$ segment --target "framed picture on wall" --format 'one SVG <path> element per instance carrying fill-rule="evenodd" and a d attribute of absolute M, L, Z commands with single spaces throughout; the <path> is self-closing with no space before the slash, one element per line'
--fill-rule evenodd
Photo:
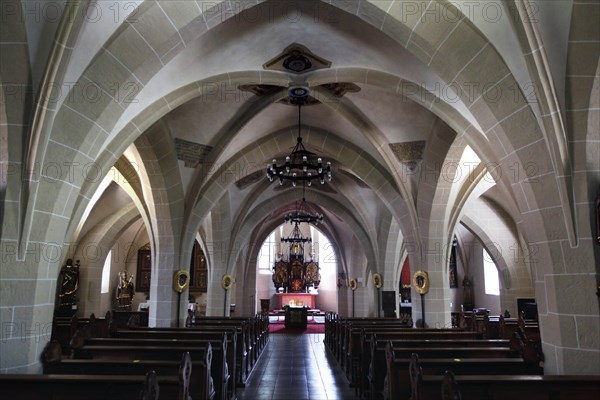
<path fill-rule="evenodd" d="M 139 292 L 150 292 L 151 272 L 152 265 L 151 258 L 151 251 L 149 243 L 138 250 L 137 265 L 137 274 L 136 285 L 135 289 Z"/>
<path fill-rule="evenodd" d="M 453 241 L 451 248 L 449 264 L 449 288 L 458 288 L 457 270 L 456 253 L 457 242 L 456 237 Z"/>

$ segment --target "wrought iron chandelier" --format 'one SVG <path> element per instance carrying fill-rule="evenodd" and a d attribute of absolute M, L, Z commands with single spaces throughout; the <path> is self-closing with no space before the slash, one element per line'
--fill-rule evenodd
<path fill-rule="evenodd" d="M 303 197 L 302 201 L 299 206 L 298 203 L 295 212 L 290 212 L 285 215 L 284 219 L 286 223 L 293 223 L 297 224 L 302 223 L 311 223 L 317 225 L 323 222 L 324 217 L 322 213 L 315 213 L 314 215 L 308 212 L 307 210 L 305 198 Z"/>
<path fill-rule="evenodd" d="M 312 239 L 309 237 L 303 237 L 299 227 L 299 223 L 296 222 L 290 236 L 286 238 L 280 238 L 281 243 L 289 243 L 289 252 L 290 256 L 299 257 L 303 257 L 304 253 L 304 245 L 307 243 L 312 243 Z"/>
<path fill-rule="evenodd" d="M 308 102 L 309 89 L 301 88 L 291 88 L 289 92 L 289 99 L 290 103 L 298 105 L 298 134 L 297 143 L 285 160 L 284 164 L 278 166 L 276 158 L 271 164 L 267 166 L 267 177 L 272 183 L 274 179 L 278 179 L 281 186 L 286 181 L 290 181 L 294 187 L 300 182 L 311 186 L 313 180 L 317 180 L 322 184 L 332 179 L 332 173 L 331 162 L 327 162 L 324 166 L 322 159 L 306 149 L 303 143 L 301 135 L 301 107 Z"/>

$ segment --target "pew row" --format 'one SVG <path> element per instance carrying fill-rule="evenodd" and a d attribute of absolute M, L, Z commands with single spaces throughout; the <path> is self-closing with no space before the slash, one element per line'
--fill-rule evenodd
<path fill-rule="evenodd" d="M 177 376 L 186 361 L 178 362 L 174 360 L 144 360 L 98 359 L 81 359 L 63 358 L 59 352 L 50 349 L 45 352 L 44 359 L 44 374 L 55 375 L 59 374 L 68 375 L 142 375 L 147 371 L 152 371 L 160 377 Z M 196 359 L 192 361 L 189 352 L 183 353 L 183 357 L 189 357 L 191 369 L 189 380 L 189 394 L 195 400 L 213 400 L 215 396 L 214 384 L 211 373 L 212 353 L 212 347 L 208 346 L 202 359 Z M 58 346 L 57 342 L 49 343 L 49 347 Z"/>
<path fill-rule="evenodd" d="M 212 353 L 210 365 L 210 374 L 212 378 L 216 399 L 223 400 L 236 399 L 234 388 L 230 383 L 230 376 L 226 358 L 227 350 L 227 342 L 224 336 L 219 340 L 161 341 L 134 339 L 123 341 L 116 339 L 109 342 L 104 341 L 100 344 L 90 344 L 86 342 L 77 346 L 73 350 L 73 360 L 104 360 L 117 364 L 136 363 L 142 360 L 149 361 L 161 361 L 176 360 L 185 352 L 189 353 L 193 359 L 205 360 L 207 351 Z M 194 386 L 201 387 L 205 391 L 209 389 L 206 385 L 205 374 L 199 374 Z"/>
<path fill-rule="evenodd" d="M 529 363 L 521 358 L 489 358 L 483 357 L 461 358 L 456 357 L 448 358 L 428 358 L 412 353 L 407 357 L 406 353 L 397 354 L 390 340 L 386 346 L 386 374 L 383 385 L 383 397 L 389 399 L 416 397 L 416 387 L 420 378 L 418 374 L 425 375 L 443 375 L 447 369 L 451 369 L 461 374 L 480 375 L 492 374 L 497 375 L 501 374 L 522 375 L 540 374 L 539 367 L 535 364 Z"/>
<path fill-rule="evenodd" d="M 191 400 L 189 384 L 192 368 L 190 354 L 183 354 L 178 371 L 178 375 L 172 376 L 157 376 L 153 370 L 141 375 L 55 374 L 32 375 L 12 374 L 0 375 L 0 392 L 4 398 L 10 399 L 29 400 L 129 400 L 133 399 L 150 400 Z"/>
<path fill-rule="evenodd" d="M 252 366 L 248 360 L 244 336 L 236 331 L 235 327 L 220 327 L 206 326 L 201 328 L 132 328 L 125 330 L 117 330 L 112 335 L 112 339 L 118 339 L 123 341 L 132 340 L 152 340 L 172 342 L 180 342 L 198 340 L 216 340 L 224 337 L 227 342 L 227 351 L 226 358 L 231 377 L 231 385 L 230 390 L 236 391 L 233 385 L 241 386 L 246 380 Z M 102 343 L 98 339 L 89 343 Z"/>
<path fill-rule="evenodd" d="M 485 400 L 520 399 L 537 400 L 588 400 L 600 398 L 600 377 L 596 376 L 542 375 L 497 375 L 493 376 L 471 375 L 454 375 L 450 370 L 446 375 L 436 376 L 423 375 L 421 385 L 414 399 L 423 400 L 439 399 L 442 392 L 442 399 Z"/>

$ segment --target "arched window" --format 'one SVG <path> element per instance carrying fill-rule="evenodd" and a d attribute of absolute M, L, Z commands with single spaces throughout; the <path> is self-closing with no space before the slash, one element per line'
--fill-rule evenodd
<path fill-rule="evenodd" d="M 485 248 L 483 250 L 484 278 L 485 288 L 485 293 L 488 295 L 495 295 L 499 296 L 500 292 L 499 279 L 497 267 L 492 258 Z"/>
<path fill-rule="evenodd" d="M 277 254 L 277 245 L 275 237 L 275 231 L 273 231 L 269 237 L 264 241 L 259 253 L 257 262 L 259 274 L 271 274 L 272 270 L 271 269 L 276 259 Z"/>
<path fill-rule="evenodd" d="M 108 293 L 109 291 L 111 265 L 112 255 L 112 250 L 110 250 L 105 260 L 105 261 L 102 272 L 101 285 L 101 293 Z"/>

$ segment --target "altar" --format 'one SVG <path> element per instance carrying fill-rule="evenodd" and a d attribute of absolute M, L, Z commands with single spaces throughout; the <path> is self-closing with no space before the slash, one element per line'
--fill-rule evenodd
<path fill-rule="evenodd" d="M 307 329 L 307 307 L 293 307 L 291 306 L 286 308 L 285 315 L 285 327 L 288 328 Z"/>
<path fill-rule="evenodd" d="M 276 295 L 280 300 L 279 305 L 281 309 L 285 305 L 300 307 L 307 307 L 312 309 L 316 308 L 316 298 L 317 294 L 309 293 L 277 293 Z"/>

